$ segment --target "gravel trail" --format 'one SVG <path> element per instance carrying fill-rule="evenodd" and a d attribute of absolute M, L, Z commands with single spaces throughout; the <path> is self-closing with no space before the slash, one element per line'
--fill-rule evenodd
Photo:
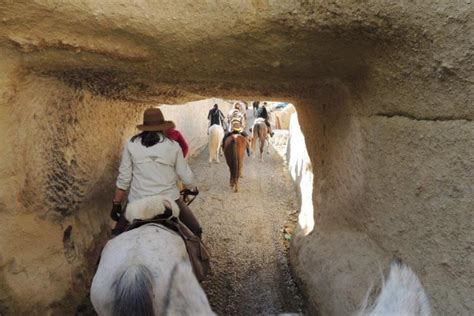
<path fill-rule="evenodd" d="M 229 171 L 223 156 L 220 163 L 208 164 L 208 151 L 205 150 L 197 156 L 191 159 L 190 164 L 195 174 L 200 194 L 191 206 L 204 229 L 204 240 L 212 255 L 212 275 L 203 285 L 214 311 L 220 314 L 258 314 L 303 313 L 302 299 L 292 278 L 288 265 L 282 230 L 285 224 L 297 207 L 297 197 L 290 177 L 282 159 L 273 149 L 269 155 L 265 155 L 265 161 L 247 157 L 244 166 L 243 177 L 240 181 L 240 191 L 234 194 L 229 188 Z"/>

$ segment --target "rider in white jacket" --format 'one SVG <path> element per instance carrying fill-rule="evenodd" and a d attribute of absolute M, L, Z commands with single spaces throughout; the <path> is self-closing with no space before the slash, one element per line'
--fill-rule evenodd
<path fill-rule="evenodd" d="M 136 126 L 141 132 L 126 143 L 123 153 L 118 175 L 111 216 L 115 220 L 119 220 L 117 229 L 123 228 L 126 223 L 122 215 L 121 205 L 127 190 L 129 190 L 128 201 L 132 202 L 150 196 L 163 195 L 175 200 L 180 209 L 180 220 L 196 235 L 200 237 L 202 233 L 201 227 L 192 212 L 182 199 L 176 186 L 177 180 L 181 180 L 185 187 L 193 191 L 198 190 L 192 183 L 193 174 L 183 155 L 181 148 L 177 142 L 169 139 L 164 135 L 164 131 L 175 126 L 173 122 L 164 120 L 161 110 L 156 108 L 146 109 L 144 116 L 144 124 Z"/>

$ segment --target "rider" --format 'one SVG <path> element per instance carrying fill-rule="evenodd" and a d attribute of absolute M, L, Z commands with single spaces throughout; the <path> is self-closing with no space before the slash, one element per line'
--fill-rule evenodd
<path fill-rule="evenodd" d="M 209 127 L 213 125 L 219 125 L 223 126 L 223 123 L 225 118 L 223 113 L 219 110 L 218 105 L 219 104 L 214 104 L 213 108 L 210 110 L 209 111 L 208 115 L 208 119 L 210 122 Z"/>
<path fill-rule="evenodd" d="M 229 112 L 228 116 L 229 128 L 224 137 L 222 143 L 222 148 L 224 148 L 225 140 L 232 134 L 239 134 L 245 137 L 248 143 L 249 142 L 248 135 L 245 131 L 245 116 L 241 113 L 240 109 L 240 105 L 241 104 L 237 103 L 233 105 L 233 109 Z M 246 148 L 247 155 L 250 156 L 250 151 L 248 145 Z"/>
<path fill-rule="evenodd" d="M 136 127 L 143 132 L 134 136 L 126 144 L 122 156 L 111 213 L 111 217 L 118 222 L 113 232 L 118 233 L 124 230 L 126 223 L 125 217 L 122 213 L 122 203 L 129 188 L 128 201 L 132 202 L 148 196 L 161 195 L 168 196 L 175 200 L 180 209 L 179 219 L 199 238 L 202 233 L 202 229 L 196 218 L 180 196 L 176 183 L 179 178 L 185 187 L 197 193 L 197 189 L 192 183 L 193 174 L 183 155 L 182 151 L 178 143 L 166 137 L 164 131 L 176 127 L 172 121 L 165 121 L 161 110 L 157 108 L 150 108 L 145 111 L 143 124 Z"/>
<path fill-rule="evenodd" d="M 265 101 L 262 106 L 257 110 L 257 118 L 262 118 L 265 120 L 265 124 L 267 125 L 271 138 L 274 134 L 271 128 L 271 125 L 269 121 L 269 115 L 266 108 L 267 104 Z"/>

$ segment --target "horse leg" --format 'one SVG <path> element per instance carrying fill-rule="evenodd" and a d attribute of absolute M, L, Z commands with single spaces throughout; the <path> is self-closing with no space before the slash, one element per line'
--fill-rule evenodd
<path fill-rule="evenodd" d="M 238 190 L 239 186 L 238 188 L 239 175 L 236 175 L 236 176 L 234 184 L 234 192 L 238 192 Z"/>
<path fill-rule="evenodd" d="M 208 144 L 209 156 L 209 163 L 213 162 L 212 161 L 212 142 L 211 137 L 207 137 L 209 138 Z M 209 135 L 209 131 L 208 129 L 208 133 Z"/>

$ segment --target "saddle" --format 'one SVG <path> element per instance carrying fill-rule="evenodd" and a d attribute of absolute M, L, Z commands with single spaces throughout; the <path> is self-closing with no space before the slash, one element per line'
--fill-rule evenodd
<path fill-rule="evenodd" d="M 155 218 L 144 220 L 135 220 L 127 227 L 125 231 L 129 231 L 147 224 L 157 224 L 167 228 L 177 233 L 183 239 L 193 268 L 194 273 L 199 282 L 205 280 L 210 271 L 210 253 L 204 245 L 199 237 L 195 236 L 189 229 L 189 228 L 174 217 L 172 217 L 172 211 L 168 208 L 163 214 L 153 217 Z"/>

